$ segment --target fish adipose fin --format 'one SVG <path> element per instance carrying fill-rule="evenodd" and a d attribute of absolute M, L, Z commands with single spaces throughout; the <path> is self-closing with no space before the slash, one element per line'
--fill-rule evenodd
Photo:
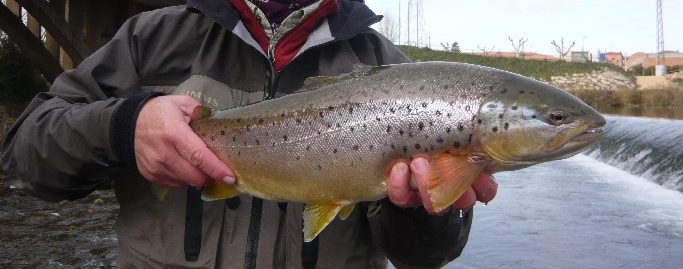
<path fill-rule="evenodd" d="M 303 229 L 304 239 L 305 242 L 309 242 L 313 240 L 334 218 L 340 210 L 341 210 L 342 206 L 337 204 L 311 204 L 305 206 L 304 213 L 304 225 Z"/>
<path fill-rule="evenodd" d="M 156 184 L 151 184 L 150 187 L 157 201 L 159 201 L 163 202 L 167 196 L 170 190 L 168 187 L 161 186 Z"/>
<path fill-rule="evenodd" d="M 304 82 L 303 86 L 297 92 L 304 92 L 318 89 L 324 86 L 330 85 L 353 78 L 361 76 L 366 73 L 372 70 L 374 67 L 360 63 L 358 63 L 353 66 L 353 70 L 351 72 L 345 73 L 335 76 L 320 76 L 307 78 Z"/>
<path fill-rule="evenodd" d="M 341 208 L 341 209 L 338 216 L 341 220 L 345 220 L 349 217 L 352 212 L 354 208 L 355 204 L 351 204 Z"/>
<path fill-rule="evenodd" d="M 202 105 L 198 105 L 196 106 L 195 106 L 192 112 L 191 117 L 194 120 L 196 120 L 210 117 L 212 112 L 212 109 L 209 107 Z"/>
<path fill-rule="evenodd" d="M 212 201 L 231 198 L 239 195 L 239 191 L 237 191 L 234 185 L 223 184 L 216 181 L 213 181 L 208 184 L 202 189 L 202 200 L 207 201 Z"/>
<path fill-rule="evenodd" d="M 444 153 L 435 155 L 432 159 L 430 165 L 430 170 L 428 174 L 428 191 L 434 212 L 439 212 L 447 208 L 465 193 L 478 176 L 485 168 L 489 161 L 478 156 L 461 156 Z"/>

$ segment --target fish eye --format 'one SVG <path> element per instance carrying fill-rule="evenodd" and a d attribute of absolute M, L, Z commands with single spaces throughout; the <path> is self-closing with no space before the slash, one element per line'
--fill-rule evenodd
<path fill-rule="evenodd" d="M 568 115 L 561 111 L 552 111 L 554 112 L 550 112 L 548 118 L 550 123 L 554 125 L 559 125 L 566 122 L 568 118 Z"/>

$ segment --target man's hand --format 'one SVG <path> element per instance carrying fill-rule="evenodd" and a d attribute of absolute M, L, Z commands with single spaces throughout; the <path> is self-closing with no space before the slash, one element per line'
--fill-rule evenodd
<path fill-rule="evenodd" d="M 410 207 L 416 207 L 422 205 L 430 213 L 435 213 L 432 208 L 426 188 L 424 187 L 417 190 L 411 187 L 411 175 L 417 186 L 427 186 L 427 174 L 429 170 L 429 164 L 427 160 L 421 157 L 412 160 L 410 167 L 405 162 L 400 162 L 394 165 L 389 176 L 388 187 L 388 195 L 391 201 L 396 205 L 403 208 Z M 468 210 L 472 208 L 477 201 L 487 203 L 495 197 L 497 190 L 497 184 L 490 172 L 484 171 L 478 177 L 472 185 L 452 206 L 457 209 Z"/>
<path fill-rule="evenodd" d="M 149 181 L 169 187 L 180 187 L 189 185 L 195 187 L 200 187 L 212 179 L 220 180 L 228 184 L 232 184 L 236 181 L 234 173 L 228 166 L 222 162 L 207 148 L 205 144 L 193 131 L 189 125 L 193 109 L 200 104 L 197 100 L 186 96 L 161 96 L 150 99 L 142 108 L 137 118 L 134 145 L 136 161 L 140 173 Z"/>

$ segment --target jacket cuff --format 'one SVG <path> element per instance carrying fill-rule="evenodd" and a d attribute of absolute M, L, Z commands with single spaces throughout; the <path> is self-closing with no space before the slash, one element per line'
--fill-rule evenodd
<path fill-rule="evenodd" d="M 120 163 L 127 167 L 136 167 L 136 161 L 134 147 L 134 142 L 136 122 L 140 111 L 145 103 L 150 99 L 154 97 L 164 95 L 163 93 L 157 92 L 147 92 L 141 94 L 129 97 L 124 100 L 114 113 L 112 117 L 110 141 L 115 155 Z"/>

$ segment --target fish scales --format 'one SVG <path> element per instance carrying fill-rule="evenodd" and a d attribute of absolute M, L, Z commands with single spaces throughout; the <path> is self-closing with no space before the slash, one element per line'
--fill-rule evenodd
<path fill-rule="evenodd" d="M 359 201 L 377 200 L 386 196 L 387 167 L 395 160 L 408 159 L 415 154 L 429 154 L 447 150 L 454 152 L 468 149 L 475 115 L 482 99 L 497 86 L 490 71 L 481 68 L 480 74 L 445 73 L 436 66 L 432 68 L 388 68 L 326 86 L 316 91 L 305 92 L 215 114 L 210 121 L 192 125 L 222 161 L 228 163 L 238 176 L 240 190 L 266 199 L 304 202 Z"/>

